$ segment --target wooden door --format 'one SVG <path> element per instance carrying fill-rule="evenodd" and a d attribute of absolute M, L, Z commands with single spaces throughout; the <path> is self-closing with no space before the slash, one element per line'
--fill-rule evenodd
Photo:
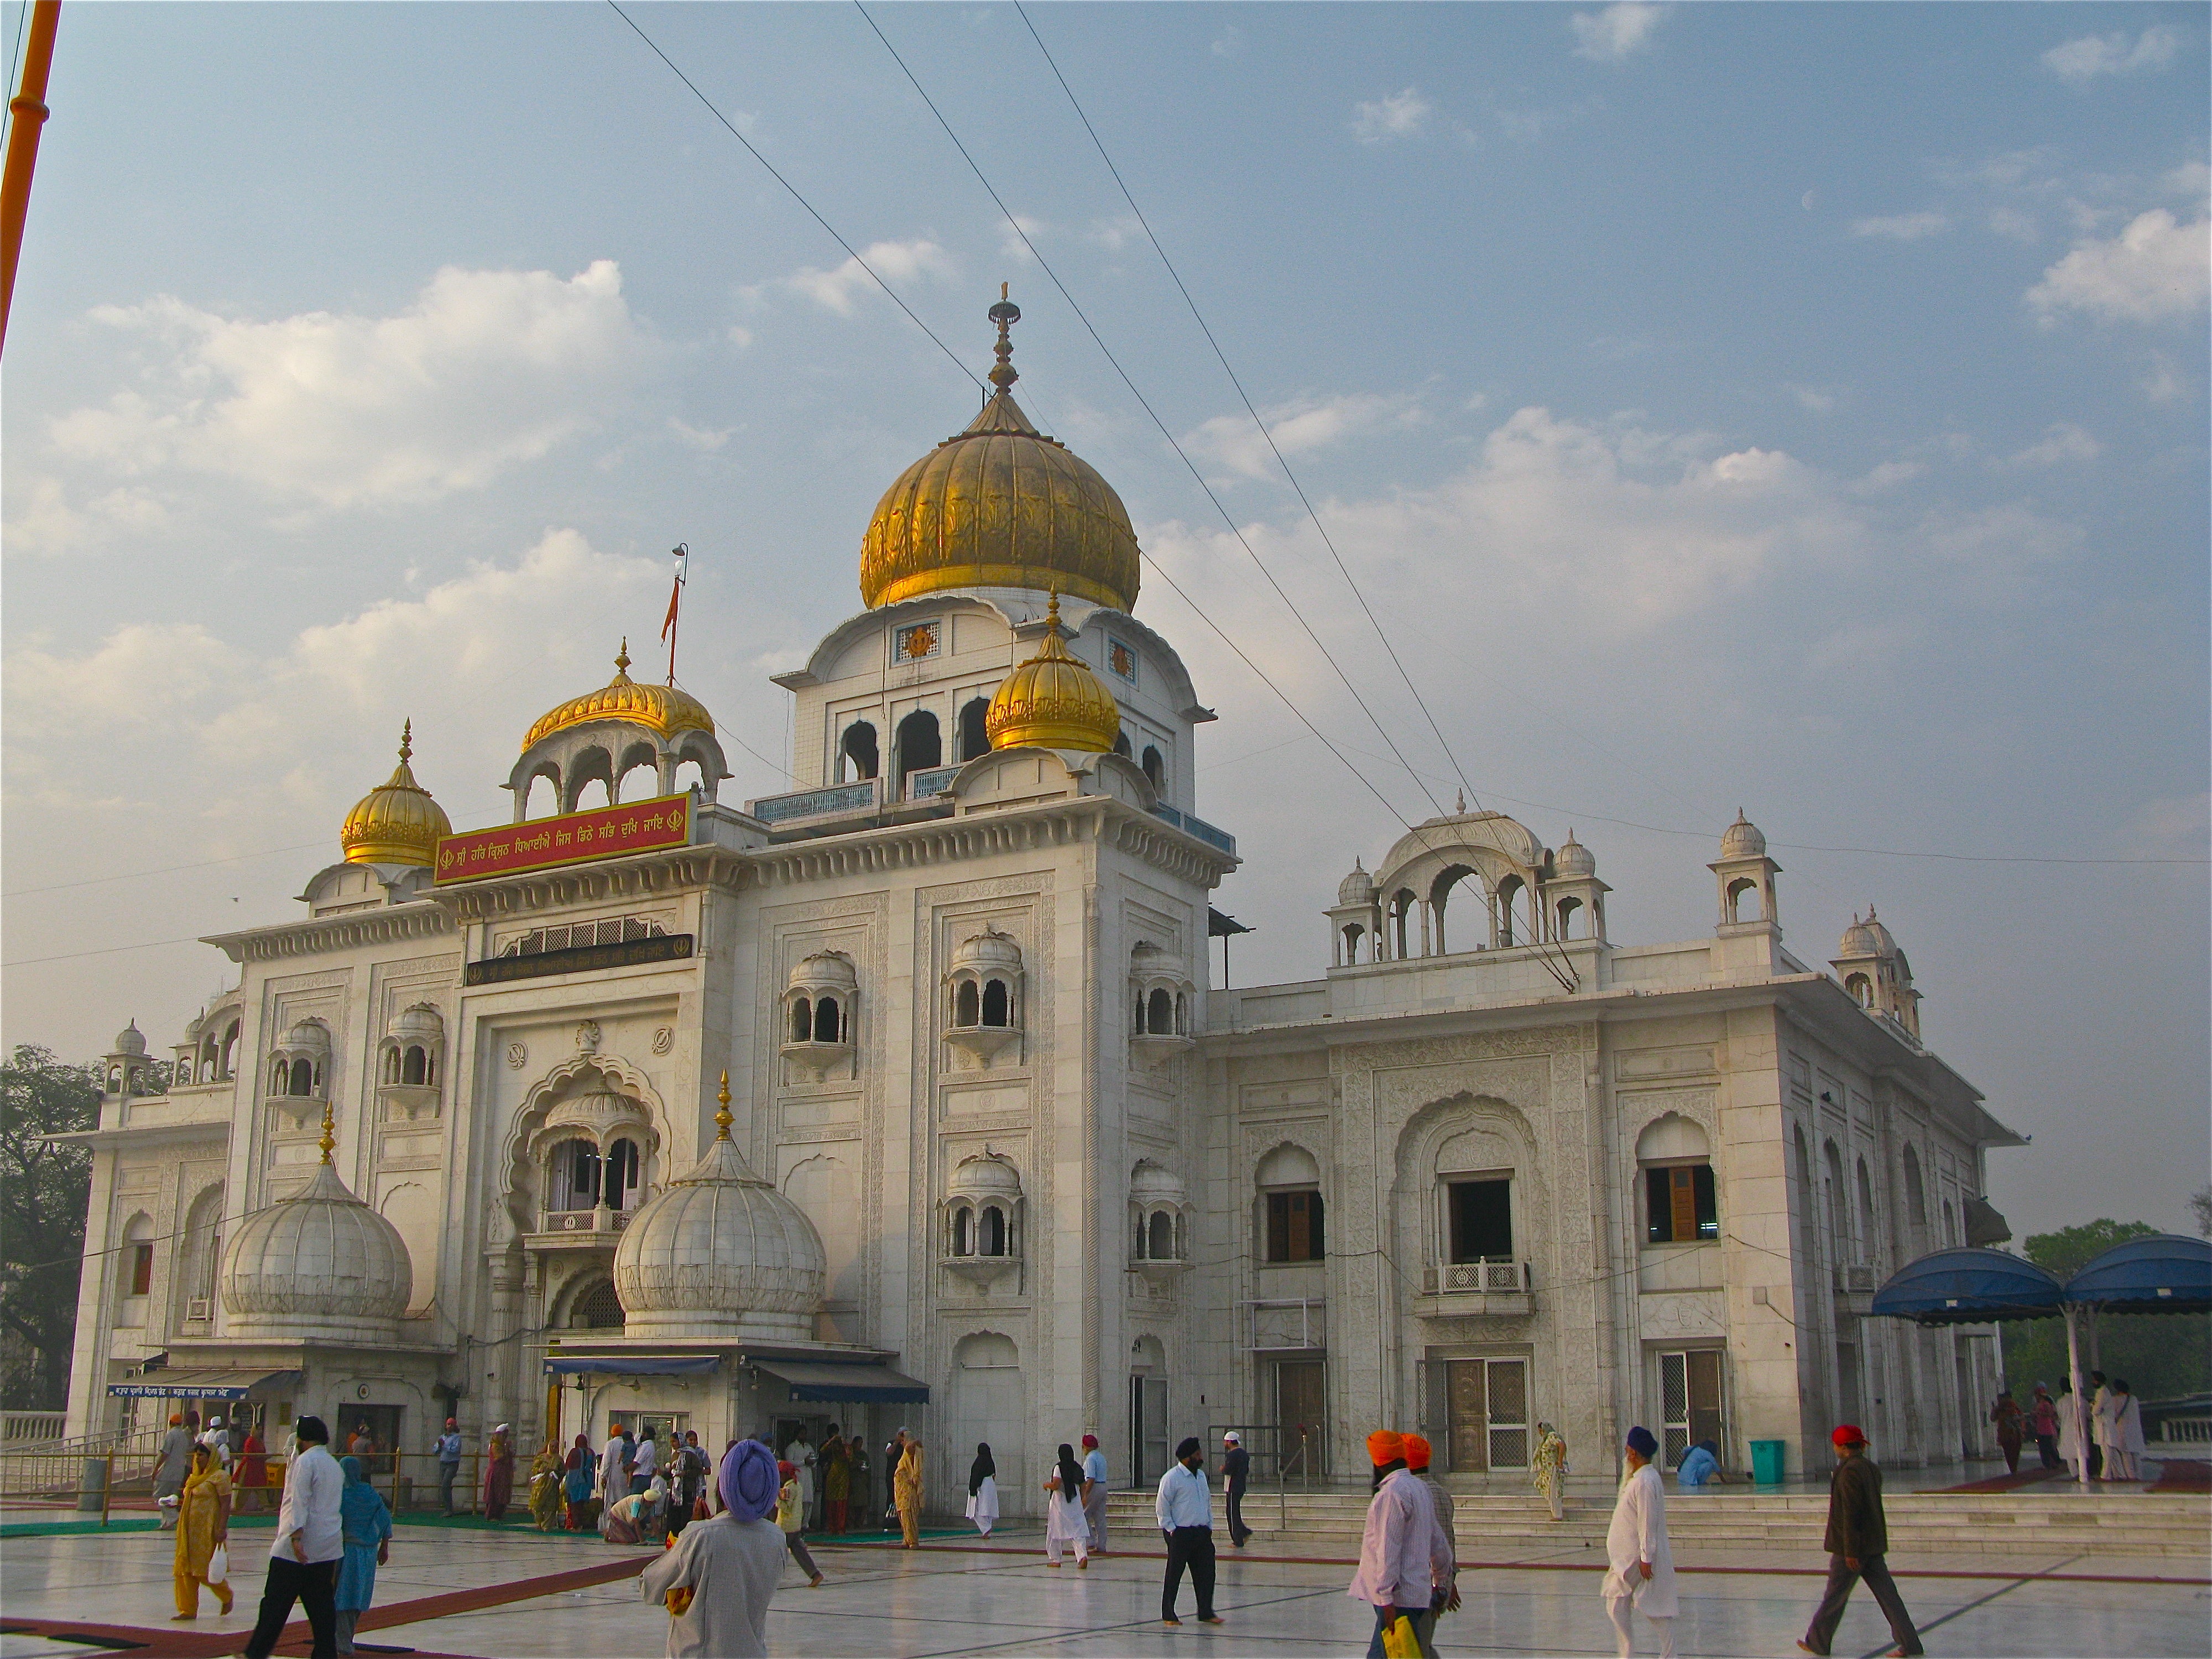
<path fill-rule="evenodd" d="M 1486 1472 L 1490 1468 L 1486 1363 L 1481 1360 L 1447 1361 L 1447 1407 L 1449 1426 L 1449 1468 L 1455 1473 Z"/>

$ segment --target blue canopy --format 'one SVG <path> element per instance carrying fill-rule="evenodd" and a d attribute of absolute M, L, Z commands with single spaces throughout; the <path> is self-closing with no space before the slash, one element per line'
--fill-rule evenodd
<path fill-rule="evenodd" d="M 2065 1301 L 2131 1314 L 2197 1313 L 2212 1310 L 2212 1242 L 2174 1235 L 2159 1235 L 2128 1240 L 2098 1255 L 2071 1276 L 2064 1288 Z"/>
<path fill-rule="evenodd" d="M 1875 1314 L 1907 1318 L 1928 1325 L 1969 1323 L 2058 1316 L 2064 1293 L 2057 1279 L 2027 1260 L 1990 1249 L 1943 1249 L 1906 1264 L 1876 1292 L 1870 1310 Z"/>

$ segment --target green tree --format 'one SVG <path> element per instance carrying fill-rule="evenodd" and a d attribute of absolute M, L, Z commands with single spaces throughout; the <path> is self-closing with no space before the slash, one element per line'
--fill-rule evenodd
<path fill-rule="evenodd" d="M 2137 1397 L 2147 1401 L 2171 1399 L 2212 1389 L 2212 1319 L 2203 1315 L 2136 1316 L 2098 1315 L 2095 1367 L 2112 1377 L 2127 1379 Z M 2055 1319 L 2008 1322 L 2001 1327 L 2008 1382 L 2022 1400 L 2032 1383 L 2040 1380 L 2054 1389 L 2066 1374 L 2067 1355 L 2063 1322 Z M 2102 1218 L 2087 1224 L 2027 1237 L 2021 1249 L 2026 1257 L 2063 1279 L 2102 1252 L 2129 1239 L 2155 1235 L 2160 1230 L 2141 1221 L 2121 1222 Z M 2092 1366 L 2091 1350 L 2086 1329 L 2080 1354 L 2085 1374 Z"/>
<path fill-rule="evenodd" d="M 2208 1185 L 2192 1195 L 2190 1201 L 2192 1212 L 2201 1236 L 2212 1239 L 2212 1185 Z"/>
<path fill-rule="evenodd" d="M 52 1410 L 64 1407 L 72 1350 L 91 1158 L 84 1147 L 47 1144 L 41 1136 L 96 1127 L 100 1094 L 98 1068 L 64 1064 L 44 1047 L 17 1045 L 10 1063 L 0 1066 L 0 1401 L 11 1409 Z"/>

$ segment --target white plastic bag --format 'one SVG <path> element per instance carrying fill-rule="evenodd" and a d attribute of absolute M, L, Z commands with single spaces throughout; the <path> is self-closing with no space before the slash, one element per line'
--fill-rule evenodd
<path fill-rule="evenodd" d="M 228 1571 L 227 1544 L 218 1543 L 211 1553 L 204 1581 L 210 1587 L 227 1583 Z"/>

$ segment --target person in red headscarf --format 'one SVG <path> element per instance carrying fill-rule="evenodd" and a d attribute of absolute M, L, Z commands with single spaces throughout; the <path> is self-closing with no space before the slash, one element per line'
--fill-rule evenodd
<path fill-rule="evenodd" d="M 1896 1644 L 1889 1654 L 1907 1658 L 1924 1652 L 1916 1628 L 1886 1565 L 1887 1535 L 1880 1469 L 1866 1454 L 1865 1435 L 1855 1424 L 1839 1425 L 1831 1436 L 1839 1459 L 1831 1480 L 1831 1503 L 1824 1545 L 1832 1556 L 1825 1595 L 1798 1649 L 1808 1655 L 1826 1656 L 1853 1588 L 1863 1576 L 1888 1621 Z"/>

